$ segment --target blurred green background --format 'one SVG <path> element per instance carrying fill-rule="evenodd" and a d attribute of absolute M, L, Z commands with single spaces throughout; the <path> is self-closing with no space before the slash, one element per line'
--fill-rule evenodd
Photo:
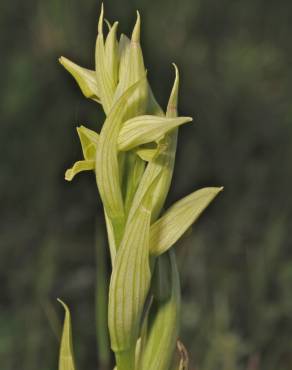
<path fill-rule="evenodd" d="M 105 0 L 107 18 L 120 21 L 120 31 L 129 33 L 135 21 L 135 9 L 141 10 L 143 24 L 142 37 L 148 75 L 159 102 L 165 107 L 173 79 L 171 62 L 175 61 L 181 70 L 180 113 L 193 116 L 196 124 L 181 129 L 176 169 L 168 204 L 199 187 L 225 185 L 225 190 L 176 248 L 181 270 L 183 295 L 182 338 L 190 353 L 192 370 L 292 370 L 292 246 L 291 242 L 292 190 L 292 76 L 291 72 L 292 2 L 287 0 L 212 0 L 137 0 L 119 1 Z M 0 0 L 1 81 L 0 192 L 0 368 L 4 370 L 57 370 L 59 328 L 63 313 L 55 298 L 62 297 L 72 309 L 75 350 L 79 369 L 94 370 L 107 354 L 97 350 L 95 334 L 96 259 L 96 245 L 104 248 L 101 209 L 93 175 L 80 175 L 71 183 L 64 183 L 64 172 L 81 154 L 75 127 L 83 123 L 98 130 L 103 118 L 100 108 L 83 98 L 76 84 L 56 61 L 62 54 L 84 66 L 93 67 L 94 47 L 100 3 L 96 0 L 13 0 Z"/>

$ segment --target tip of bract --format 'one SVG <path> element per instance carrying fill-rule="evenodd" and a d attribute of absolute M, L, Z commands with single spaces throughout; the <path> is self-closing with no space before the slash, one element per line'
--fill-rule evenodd
<path fill-rule="evenodd" d="M 141 19 L 139 11 L 137 9 L 137 18 L 133 31 L 131 39 L 134 42 L 140 42 L 140 35 L 141 23 Z"/>
<path fill-rule="evenodd" d="M 178 99 L 179 81 L 179 73 L 177 65 L 174 63 L 172 63 L 173 66 L 175 70 L 175 78 L 170 96 L 167 108 L 167 110 L 169 113 L 173 112 L 177 109 Z"/>
<path fill-rule="evenodd" d="M 98 24 L 98 33 L 101 34 L 103 33 L 103 29 L 104 15 L 104 5 L 102 2 L 101 6 L 101 10 Z"/>
<path fill-rule="evenodd" d="M 59 298 L 57 298 L 57 300 L 63 307 L 66 312 L 69 312 L 69 309 L 67 305 Z"/>

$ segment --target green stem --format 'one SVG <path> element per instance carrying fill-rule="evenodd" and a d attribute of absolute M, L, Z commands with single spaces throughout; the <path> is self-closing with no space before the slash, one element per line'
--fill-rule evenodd
<path fill-rule="evenodd" d="M 133 346 L 134 347 L 126 351 L 116 352 L 115 355 L 116 358 L 117 370 L 135 370 L 135 347 Z"/>

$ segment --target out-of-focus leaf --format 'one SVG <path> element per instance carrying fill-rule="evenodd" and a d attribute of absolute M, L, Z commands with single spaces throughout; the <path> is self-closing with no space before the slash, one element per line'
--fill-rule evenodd
<path fill-rule="evenodd" d="M 188 370 L 189 368 L 189 362 L 188 353 L 185 347 L 181 341 L 177 341 L 177 346 L 180 356 L 180 360 L 178 368 L 178 370 Z"/>
<path fill-rule="evenodd" d="M 156 266 L 156 267 L 153 279 L 157 280 L 161 279 L 164 281 L 168 278 L 168 290 L 166 285 L 161 292 L 158 291 L 154 292 L 153 312 L 152 313 L 153 317 L 149 324 L 149 331 L 142 357 L 142 370 L 168 370 L 172 361 L 178 334 L 180 318 L 180 286 L 178 273 L 174 253 L 171 251 L 158 259 L 160 266 Z M 160 285 L 159 280 L 156 284 Z M 168 292 L 164 292 L 165 288 Z"/>
<path fill-rule="evenodd" d="M 142 365 L 142 359 L 147 339 L 148 332 L 149 316 L 153 301 L 153 295 L 149 293 L 148 297 L 147 301 L 146 301 L 143 315 L 143 319 L 141 325 L 140 336 L 136 344 L 135 355 L 135 369 L 141 369 Z"/>
<path fill-rule="evenodd" d="M 59 362 L 59 370 L 75 370 L 75 365 L 73 349 L 72 341 L 72 337 L 71 318 L 70 312 L 67 306 L 64 302 L 59 299 L 58 300 L 63 306 L 65 310 L 65 316 L 62 335 L 60 347 Z"/>
<path fill-rule="evenodd" d="M 151 227 L 150 236 L 150 253 L 153 255 L 160 255 L 169 249 L 183 234 L 196 220 L 223 188 L 211 187 L 209 188 L 204 188 L 196 191 L 178 201 L 165 212 L 162 217 L 155 222 Z"/>
<path fill-rule="evenodd" d="M 79 66 L 73 62 L 63 56 L 59 58 L 59 61 L 64 67 L 74 78 L 78 84 L 81 90 L 85 97 L 90 98 L 96 102 L 100 103 L 99 93 L 98 90 L 95 71 L 84 68 Z"/>
<path fill-rule="evenodd" d="M 98 358 L 99 368 L 102 369 L 109 368 L 111 356 L 109 341 L 109 337 L 107 321 L 108 299 L 108 283 L 107 260 L 107 244 L 105 236 L 105 231 L 100 219 L 99 217 L 96 221 L 96 233 L 95 231 L 96 238 L 95 242 L 96 250 L 96 268 L 95 301 L 96 323 L 96 336 L 98 351 Z"/>
<path fill-rule="evenodd" d="M 186 117 L 170 118 L 148 115 L 144 115 L 142 116 L 138 116 L 128 120 L 124 123 L 119 134 L 118 140 L 119 150 L 126 151 L 138 146 L 144 144 L 155 141 L 159 141 L 163 136 L 171 130 L 181 125 L 192 121 L 192 117 Z"/>
<path fill-rule="evenodd" d="M 188 370 L 189 368 L 189 359 L 188 352 L 183 343 L 179 340 L 177 340 L 177 346 L 176 344 L 177 350 L 173 360 L 172 365 L 170 368 L 170 370 Z"/>

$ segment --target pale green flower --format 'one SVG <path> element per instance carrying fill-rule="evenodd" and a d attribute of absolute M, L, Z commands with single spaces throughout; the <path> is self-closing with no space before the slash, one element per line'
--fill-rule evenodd
<path fill-rule="evenodd" d="M 108 33 L 104 34 L 104 10 L 102 6 L 98 27 L 95 55 L 95 70 L 80 67 L 65 57 L 60 58 L 61 63 L 77 82 L 84 96 L 93 100 L 102 106 L 106 117 L 99 134 L 83 126 L 77 128 L 83 155 L 83 159 L 75 163 L 65 174 L 65 179 L 71 181 L 77 173 L 90 170 L 94 172 L 98 189 L 102 200 L 107 228 L 112 270 L 109 291 L 108 324 L 112 349 L 115 353 L 117 370 L 173 370 L 173 359 L 179 331 L 180 315 L 180 283 L 173 247 L 177 241 L 195 221 L 222 189 L 222 187 L 210 187 L 197 190 L 172 205 L 166 212 L 162 212 L 172 178 L 175 160 L 178 128 L 183 124 L 191 122 L 193 118 L 177 115 L 179 80 L 178 68 L 174 65 L 175 77 L 166 112 L 157 104 L 148 82 L 140 42 L 141 17 L 137 12 L 137 20 L 130 39 L 124 35 L 117 39 L 118 23 L 108 24 Z M 64 306 L 66 310 L 64 329 L 61 345 L 59 370 L 74 370 L 69 310 Z M 179 365 L 175 365 L 178 370 L 187 369 L 187 362 L 183 357 Z"/>

